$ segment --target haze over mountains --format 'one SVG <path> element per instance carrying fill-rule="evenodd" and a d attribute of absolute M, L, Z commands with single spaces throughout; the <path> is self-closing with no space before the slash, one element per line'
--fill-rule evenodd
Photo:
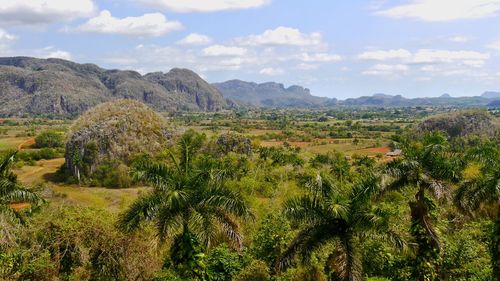
<path fill-rule="evenodd" d="M 136 71 L 107 70 L 92 64 L 80 64 L 60 59 L 41 59 L 25 57 L 0 57 L 0 116 L 14 116 L 52 114 L 59 115 L 76 115 L 100 103 L 115 99 L 133 99 L 146 103 L 158 111 L 171 112 L 183 110 L 198 111 L 216 111 L 233 106 L 245 106 L 275 108 L 283 108 L 290 107 L 301 108 L 341 106 L 366 107 L 441 106 L 500 106 L 500 92 L 485 92 L 482 96 L 453 98 L 446 94 L 436 98 L 421 98 L 407 99 L 400 95 L 393 96 L 384 94 L 378 94 L 343 100 L 313 96 L 309 89 L 295 85 L 287 87 L 280 83 L 270 82 L 260 84 L 238 80 L 209 84 L 193 71 L 175 68 L 166 73 L 159 72 L 142 75 Z"/>

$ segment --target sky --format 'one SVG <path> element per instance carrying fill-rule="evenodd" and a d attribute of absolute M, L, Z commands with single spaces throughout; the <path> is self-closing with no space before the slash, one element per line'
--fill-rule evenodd
<path fill-rule="evenodd" d="M 56 57 L 83 63 L 93 63 L 108 69 L 128 69 L 144 73 L 160 71 L 165 72 L 175 67 L 192 69 L 209 82 L 220 82 L 232 79 L 260 82 L 275 81 L 289 86 L 295 84 L 309 88 L 313 95 L 340 98 L 356 97 L 375 93 L 400 94 L 406 97 L 422 97 L 439 96 L 445 93 L 455 96 L 477 96 L 486 91 L 500 91 L 500 0 L 237 0 L 0 0 L 0 56 L 32 56 L 42 58 Z"/>

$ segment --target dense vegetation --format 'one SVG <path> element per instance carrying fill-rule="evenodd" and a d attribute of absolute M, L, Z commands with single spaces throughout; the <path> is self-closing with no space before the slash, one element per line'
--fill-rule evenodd
<path fill-rule="evenodd" d="M 138 152 L 127 163 L 127 173 L 134 186 L 149 186 L 139 190 L 131 200 L 118 209 L 91 207 L 70 202 L 71 193 L 57 184 L 45 182 L 37 189 L 26 189 L 10 170 L 11 165 L 18 165 L 21 153 L 34 153 L 41 149 L 7 154 L 1 164 L 0 193 L 0 279 L 19 280 L 350 280 L 496 280 L 500 273 L 499 255 L 500 245 L 500 157 L 498 132 L 482 134 L 492 127 L 456 134 L 440 124 L 427 131 L 416 125 L 429 114 L 425 109 L 408 108 L 395 110 L 337 111 L 235 111 L 224 114 L 183 114 L 170 118 L 172 125 L 192 128 L 175 135 L 158 150 Z M 5 125 L 10 131 L 22 125 L 27 131 L 33 123 L 60 129 L 61 124 L 54 121 L 24 123 L 18 119 L 18 125 Z M 378 148 L 387 146 L 404 151 L 401 156 L 391 157 L 380 154 Z M 79 201 L 94 189 L 72 185 L 70 189 L 79 191 Z M 494 114 L 479 112 L 494 124 L 498 124 Z M 93 175 L 99 179 L 106 178 L 114 168 Z M 16 197 L 12 194 L 24 194 L 28 197 Z M 459 122 L 467 128 L 472 124 Z M 28 203 L 28 208 L 18 206 Z"/>

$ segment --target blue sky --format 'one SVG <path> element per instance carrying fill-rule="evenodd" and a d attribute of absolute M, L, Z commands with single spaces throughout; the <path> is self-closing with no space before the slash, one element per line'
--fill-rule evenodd
<path fill-rule="evenodd" d="M 94 63 L 106 68 L 131 69 L 144 73 L 156 71 L 165 72 L 174 67 L 190 68 L 212 83 L 233 79 L 261 82 L 276 81 L 287 85 L 297 84 L 310 88 L 314 95 L 342 98 L 369 95 L 376 93 L 401 94 L 408 97 L 435 96 L 447 93 L 453 96 L 478 95 L 487 90 L 500 90 L 500 0 L 343 0 L 80 0 L 0 0 L 0 56 L 22 55 L 40 57 L 59 57 L 83 63 Z"/>

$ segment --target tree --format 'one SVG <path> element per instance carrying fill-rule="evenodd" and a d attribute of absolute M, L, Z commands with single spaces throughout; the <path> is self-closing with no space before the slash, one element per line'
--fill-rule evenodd
<path fill-rule="evenodd" d="M 64 146 L 64 139 L 62 134 L 54 131 L 45 131 L 41 133 L 35 138 L 35 147 L 40 148 L 56 148 Z"/>
<path fill-rule="evenodd" d="M 22 217 L 19 212 L 12 208 L 11 205 L 15 203 L 28 203 L 32 206 L 36 206 L 43 201 L 38 194 L 29 189 L 25 186 L 17 182 L 17 176 L 11 171 L 11 167 L 17 153 L 18 152 L 11 152 L 0 158 L 0 215 L 5 215 L 11 218 L 22 221 Z"/>
<path fill-rule="evenodd" d="M 172 152 L 170 153 L 171 163 L 155 162 L 150 159 L 137 164 L 135 173 L 137 178 L 153 186 L 153 191 L 137 199 L 119 219 L 119 224 L 124 231 L 132 231 L 138 229 L 142 221 L 155 221 L 159 237 L 163 241 L 168 238 L 173 238 L 170 254 L 170 258 L 174 267 L 185 272 L 193 278 L 206 279 L 206 267 L 204 263 L 204 250 L 214 244 L 219 234 L 230 241 L 231 245 L 240 250 L 243 244 L 243 238 L 239 231 L 237 218 L 248 218 L 252 215 L 241 195 L 226 188 L 224 184 L 227 175 L 208 161 L 195 162 L 196 157 L 203 144 L 203 136 L 189 130 L 181 138 L 178 143 L 178 157 Z"/>
<path fill-rule="evenodd" d="M 410 231 L 417 246 L 416 253 L 416 268 L 415 277 L 419 280 L 433 280 L 438 278 L 440 263 L 441 244 L 437 233 L 434 228 L 430 213 L 436 207 L 433 201 L 425 193 L 430 192 L 439 199 L 445 198 L 450 191 L 452 182 L 457 182 L 460 178 L 461 162 L 450 151 L 447 139 L 440 133 L 434 132 L 426 135 L 422 141 L 414 142 L 407 141 L 402 144 L 403 150 L 403 156 L 388 163 L 386 171 L 391 179 L 385 188 L 389 190 L 400 190 L 405 187 L 410 187 L 416 190 L 415 199 L 409 202 L 412 223 Z"/>
<path fill-rule="evenodd" d="M 500 151 L 495 143 L 487 141 L 488 142 L 482 142 L 467 151 L 465 157 L 471 165 L 468 167 L 477 168 L 477 172 L 465 179 L 460 185 L 455 194 L 455 203 L 461 211 L 469 215 L 473 216 L 479 212 L 483 206 L 488 206 L 492 209 L 494 214 L 490 216 L 494 223 L 493 231 L 491 234 L 491 255 L 493 272 L 493 276 L 500 276 L 500 182 Z"/>
<path fill-rule="evenodd" d="M 393 238 L 398 241 L 397 237 L 389 228 L 387 214 L 371 204 L 371 199 L 379 190 L 379 178 L 373 175 L 368 175 L 357 180 L 351 188 L 346 185 L 338 185 L 331 175 L 325 174 L 318 174 L 315 178 L 311 177 L 305 185 L 308 189 L 308 193 L 303 196 L 291 199 L 284 203 L 284 215 L 293 222 L 304 225 L 302 229 L 282 255 L 279 265 L 280 269 L 284 269 L 291 265 L 295 256 L 300 255 L 306 263 L 313 253 L 317 252 L 329 244 L 335 243 L 335 250 L 329 254 L 327 261 L 327 267 L 338 280 L 346 280 L 351 281 L 362 280 L 362 271 L 359 252 L 360 240 L 367 235 L 373 235 L 378 237 Z"/>

